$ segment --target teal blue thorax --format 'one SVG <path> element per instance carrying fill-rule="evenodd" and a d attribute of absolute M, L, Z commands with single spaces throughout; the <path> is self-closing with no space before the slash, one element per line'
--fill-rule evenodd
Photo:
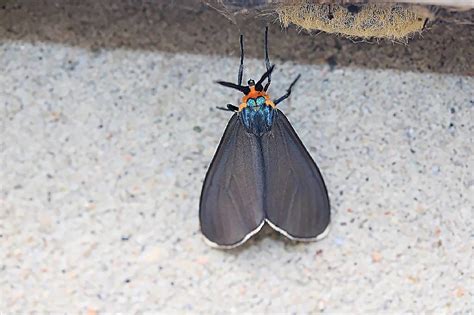
<path fill-rule="evenodd" d="M 265 103 L 265 97 L 260 96 L 255 99 L 250 97 L 247 101 L 247 106 L 241 110 L 240 115 L 241 120 L 248 132 L 253 134 L 257 136 L 260 136 L 267 132 L 271 130 L 275 113 L 273 107 Z"/>

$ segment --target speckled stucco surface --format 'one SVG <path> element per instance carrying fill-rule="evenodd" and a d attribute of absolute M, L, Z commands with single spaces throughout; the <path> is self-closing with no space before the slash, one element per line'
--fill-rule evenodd
<path fill-rule="evenodd" d="M 230 114 L 213 108 L 237 100 L 237 93 L 214 85 L 216 79 L 232 80 L 236 77 L 239 28 L 214 10 L 198 7 L 157 6 L 146 2 L 52 2 L 8 2 L 0 11 L 0 103 L 1 107 L 0 230 L 0 312 L 81 312 L 242 313 L 406 313 L 469 313 L 473 311 L 472 229 L 473 203 L 473 103 L 472 26 L 442 26 L 406 45 L 357 43 L 323 35 L 311 36 L 271 25 L 270 54 L 277 65 L 270 93 L 278 97 L 298 72 L 303 75 L 291 98 L 281 105 L 326 178 L 332 204 L 332 227 L 328 237 L 317 243 L 291 243 L 267 228 L 237 250 L 222 251 L 209 248 L 200 236 L 197 215 L 201 183 Z M 259 35 L 249 39 L 245 73 L 257 77 L 263 70 L 260 21 L 238 22 L 243 33 Z"/>

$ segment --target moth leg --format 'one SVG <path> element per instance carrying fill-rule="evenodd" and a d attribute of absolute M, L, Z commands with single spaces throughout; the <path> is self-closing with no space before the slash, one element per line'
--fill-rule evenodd
<path fill-rule="evenodd" d="M 225 108 L 223 107 L 215 107 L 220 110 L 227 111 L 235 112 L 239 110 L 239 108 L 238 107 L 231 104 L 227 104 Z"/>
<path fill-rule="evenodd" d="M 291 95 L 291 91 L 293 87 L 299 79 L 301 76 L 301 74 L 298 74 L 298 75 L 290 85 L 286 92 L 287 93 L 276 100 L 274 102 L 275 106 L 279 103 L 286 99 Z"/>

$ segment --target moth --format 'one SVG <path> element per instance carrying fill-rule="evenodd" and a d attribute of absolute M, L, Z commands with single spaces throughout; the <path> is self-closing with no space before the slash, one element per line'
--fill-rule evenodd
<path fill-rule="evenodd" d="M 306 241 L 317 240 L 325 236 L 330 220 L 330 204 L 327 189 L 320 171 L 283 112 L 278 109 L 277 105 L 289 97 L 293 88 L 300 76 L 296 77 L 283 96 L 273 100 L 267 91 L 270 85 L 272 73 L 275 67 L 270 64 L 268 53 L 268 29 L 266 27 L 264 41 L 266 71 L 256 83 L 253 79 L 248 80 L 247 85 L 242 85 L 244 51 L 242 34 L 240 38 L 240 63 L 237 83 L 218 81 L 220 85 L 237 90 L 244 94 L 238 107 L 229 103 L 223 110 L 234 112 L 229 122 L 205 177 L 200 200 L 199 218 L 201 231 L 211 246 L 227 249 L 237 247 L 245 242 L 262 228 L 265 223 L 291 240 Z"/>

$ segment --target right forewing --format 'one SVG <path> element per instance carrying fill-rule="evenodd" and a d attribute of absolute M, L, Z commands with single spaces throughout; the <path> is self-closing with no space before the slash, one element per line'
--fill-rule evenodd
<path fill-rule="evenodd" d="M 318 168 L 287 119 L 279 109 L 271 131 L 262 137 L 262 146 L 265 168 L 265 202 L 267 219 L 270 225 L 291 239 L 304 240 L 315 240 L 320 238 L 324 235 L 330 220 L 330 208 L 328 195 L 324 181 Z"/>

